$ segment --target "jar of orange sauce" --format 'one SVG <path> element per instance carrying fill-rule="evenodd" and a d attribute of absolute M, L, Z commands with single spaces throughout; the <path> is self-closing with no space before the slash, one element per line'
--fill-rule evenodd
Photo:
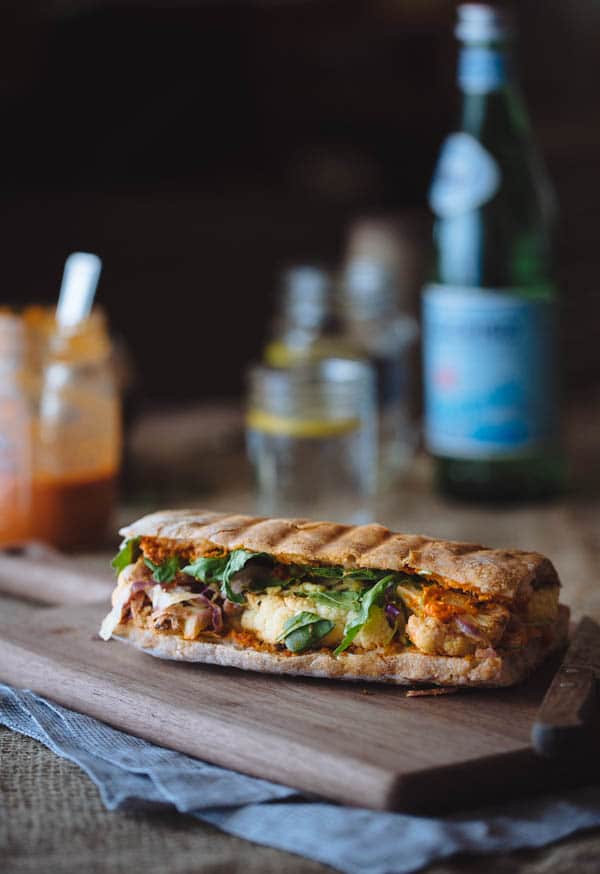
<path fill-rule="evenodd" d="M 31 514 L 31 489 L 33 466 L 33 414 L 36 392 L 35 379 L 29 358 L 28 340 L 23 319 L 6 309 L 1 309 L 0 314 L 0 545 L 20 543 L 28 539 Z"/>
<path fill-rule="evenodd" d="M 30 307 L 18 315 L 0 312 L 0 368 L 12 375 L 0 390 L 0 545 L 36 540 L 64 549 L 85 548 L 103 544 L 115 505 L 117 480 L 121 454 L 121 427 L 120 404 L 111 361 L 111 348 L 104 316 L 100 310 L 94 310 L 88 318 L 71 328 L 62 328 L 56 323 L 53 310 L 40 307 Z M 2 343 L 3 325 L 11 339 Z"/>

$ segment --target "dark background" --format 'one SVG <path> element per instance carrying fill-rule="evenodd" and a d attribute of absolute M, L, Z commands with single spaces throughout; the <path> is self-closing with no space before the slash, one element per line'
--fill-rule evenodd
<path fill-rule="evenodd" d="M 1 148 L 0 177 L 0 302 L 55 300 L 65 255 L 76 248 L 99 252 L 106 264 L 99 292 L 115 331 L 125 337 L 137 366 L 140 392 L 155 401 L 219 397 L 240 391 L 243 365 L 261 351 L 280 266 L 299 259 L 340 259 L 349 222 L 366 213 L 391 212 L 417 218 L 425 214 L 425 195 L 439 143 L 452 126 L 455 109 L 454 77 L 456 48 L 452 33 L 456 4 L 447 0 L 258 0 L 242 2 L 105 2 L 20 0 L 0 7 Z M 523 84 L 540 142 L 560 198 L 562 222 L 558 249 L 560 278 L 565 294 L 565 373 L 570 392 L 584 391 L 600 378 L 600 124 L 598 86 L 600 79 L 600 2 L 584 0 L 519 0 L 516 11 L 521 33 L 518 52 Z"/>

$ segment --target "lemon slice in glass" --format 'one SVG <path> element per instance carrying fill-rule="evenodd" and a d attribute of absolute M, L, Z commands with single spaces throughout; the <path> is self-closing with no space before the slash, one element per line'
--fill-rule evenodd
<path fill-rule="evenodd" d="M 355 417 L 340 419 L 318 419 L 285 417 L 267 413 L 257 410 L 251 410 L 247 415 L 246 421 L 248 428 L 267 434 L 303 438 L 323 438 L 347 435 L 360 429 L 360 419 Z"/>

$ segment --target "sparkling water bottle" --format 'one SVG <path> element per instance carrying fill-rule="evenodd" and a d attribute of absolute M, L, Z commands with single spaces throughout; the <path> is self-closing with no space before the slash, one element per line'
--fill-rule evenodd
<path fill-rule="evenodd" d="M 540 498 L 556 493 L 563 486 L 564 468 L 559 436 L 557 321 L 557 289 L 554 281 L 552 239 L 555 213 L 553 193 L 533 141 L 529 121 L 515 76 L 511 54 L 512 26 L 505 13 L 490 5 L 464 4 L 459 7 L 456 34 L 461 44 L 458 66 L 458 85 L 463 97 L 459 126 L 443 144 L 428 197 L 434 216 L 434 265 L 430 283 L 423 291 L 423 336 L 426 443 L 435 460 L 438 486 L 443 492 L 465 498 L 489 500 Z"/>

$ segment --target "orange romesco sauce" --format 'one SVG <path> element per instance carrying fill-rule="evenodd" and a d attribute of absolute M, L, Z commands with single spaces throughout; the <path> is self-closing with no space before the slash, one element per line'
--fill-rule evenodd
<path fill-rule="evenodd" d="M 0 546 L 20 545 L 29 539 L 30 507 L 30 495 L 28 484 L 0 475 Z"/>
<path fill-rule="evenodd" d="M 98 473 L 87 478 L 64 477 L 56 479 L 34 480 L 32 491 L 32 537 L 63 549 L 76 549 L 96 546 L 105 542 L 117 494 L 117 476 L 113 471 Z"/>
<path fill-rule="evenodd" d="M 37 477 L 30 484 L 26 503 L 18 492 L 19 486 L 6 484 L 0 495 L 0 545 L 17 545 L 29 540 L 39 540 L 61 549 L 81 549 L 101 545 L 106 539 L 117 495 L 117 477 L 114 471 L 97 473 L 84 477 Z"/>
<path fill-rule="evenodd" d="M 424 605 L 425 613 L 443 622 L 447 622 L 456 615 L 465 614 L 475 615 L 477 612 L 477 604 L 475 600 L 469 596 L 465 594 L 457 592 L 451 592 L 441 587 L 431 586 L 425 593 Z"/>

